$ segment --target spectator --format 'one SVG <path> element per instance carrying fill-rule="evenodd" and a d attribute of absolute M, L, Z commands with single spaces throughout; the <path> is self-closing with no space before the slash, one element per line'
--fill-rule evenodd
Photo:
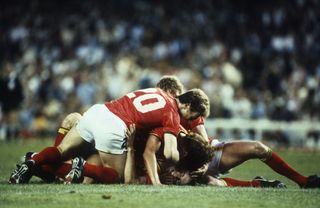
<path fill-rule="evenodd" d="M 2 118 L 0 116 L 0 139 L 9 140 L 17 138 L 18 134 L 19 124 L 19 113 L 23 99 L 23 91 L 20 80 L 19 80 L 17 71 L 11 63 L 7 61 L 5 61 L 0 72 L 0 107 Z"/>

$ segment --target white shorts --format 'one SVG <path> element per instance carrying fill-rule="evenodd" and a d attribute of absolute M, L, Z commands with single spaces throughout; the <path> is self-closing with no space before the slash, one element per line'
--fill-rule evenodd
<path fill-rule="evenodd" d="M 218 143 L 214 143 L 212 146 L 216 148 L 215 154 L 212 159 L 210 163 L 209 164 L 208 168 L 206 172 L 206 174 L 211 176 L 218 177 L 222 174 L 226 174 L 224 173 L 220 173 L 219 168 L 221 158 L 223 149 L 225 142 L 216 142 Z"/>
<path fill-rule="evenodd" d="M 77 124 L 76 128 L 81 137 L 86 141 L 94 145 L 97 150 L 113 154 L 122 154 L 126 149 L 126 144 L 125 133 L 127 128 L 125 123 L 117 116 L 110 111 L 104 104 L 96 104 L 87 110 Z"/>

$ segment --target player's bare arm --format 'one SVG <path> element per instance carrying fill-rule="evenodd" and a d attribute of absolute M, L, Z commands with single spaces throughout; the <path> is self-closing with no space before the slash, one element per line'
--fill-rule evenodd
<path fill-rule="evenodd" d="M 205 127 L 203 124 L 199 124 L 201 125 L 198 125 L 192 129 L 192 131 L 201 135 L 201 138 L 203 138 L 205 142 L 208 142 L 209 140 Z"/>
<path fill-rule="evenodd" d="M 159 149 L 161 145 L 161 141 L 154 135 L 150 135 L 147 142 L 143 155 L 147 172 L 153 185 L 161 185 L 161 184 L 157 170 L 157 166 L 156 153 Z"/>
<path fill-rule="evenodd" d="M 165 133 L 164 136 L 164 155 L 166 159 L 171 161 L 175 163 L 179 161 L 179 152 L 177 148 L 177 141 L 176 137 L 172 134 L 168 133 Z"/>
<path fill-rule="evenodd" d="M 135 154 L 134 145 L 135 133 L 136 129 L 134 124 L 133 124 L 131 125 L 130 125 L 126 133 L 127 139 L 127 155 L 124 173 L 124 183 L 129 184 L 136 183 L 135 168 Z"/>

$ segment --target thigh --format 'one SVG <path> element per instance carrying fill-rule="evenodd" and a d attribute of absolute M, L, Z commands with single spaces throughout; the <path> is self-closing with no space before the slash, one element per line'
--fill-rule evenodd
<path fill-rule="evenodd" d="M 92 145 L 81 138 L 81 137 L 74 126 L 66 135 L 62 141 L 58 146 L 57 148 L 59 149 L 62 155 L 62 158 L 65 160 L 72 158 L 78 155 L 79 155 L 79 153 L 83 152 L 92 147 Z"/>
<path fill-rule="evenodd" d="M 100 151 L 99 150 L 99 154 L 104 165 L 104 166 L 108 166 L 113 168 L 118 172 L 119 176 L 121 179 L 122 180 L 124 175 L 124 171 L 126 159 L 126 153 L 120 154 L 111 154 Z"/>
<path fill-rule="evenodd" d="M 91 150 L 90 152 L 86 153 L 83 154 L 83 156 L 88 163 L 93 164 L 99 166 L 103 166 L 103 163 L 100 156 L 98 151 L 96 150 Z"/>
<path fill-rule="evenodd" d="M 241 164 L 246 161 L 255 157 L 255 155 L 251 152 L 255 145 L 255 142 L 251 141 L 233 141 L 225 144 L 223 148 L 222 154 L 219 167 L 219 171 L 224 172 L 225 172 Z"/>

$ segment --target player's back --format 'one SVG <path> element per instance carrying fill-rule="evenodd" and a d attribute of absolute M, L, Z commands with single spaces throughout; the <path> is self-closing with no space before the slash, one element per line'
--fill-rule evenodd
<path fill-rule="evenodd" d="M 167 130 L 173 133 L 177 134 L 180 120 L 178 109 L 175 99 L 167 94 L 161 90 L 157 88 L 149 88 L 146 89 L 135 91 L 124 96 L 116 100 L 109 102 L 105 102 L 108 109 L 123 120 L 127 125 L 127 126 L 133 123 L 136 124 L 136 128 L 148 128 L 159 127 L 163 126 Z"/>

